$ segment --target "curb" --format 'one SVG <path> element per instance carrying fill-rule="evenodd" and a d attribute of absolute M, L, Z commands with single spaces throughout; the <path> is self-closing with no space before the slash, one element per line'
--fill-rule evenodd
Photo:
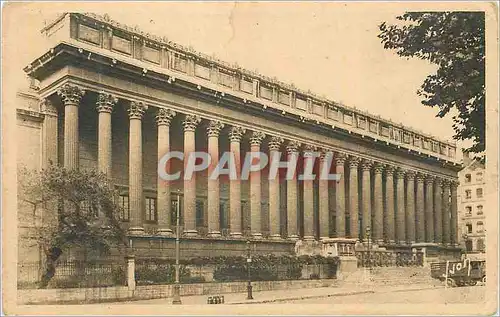
<path fill-rule="evenodd" d="M 302 300 L 307 299 L 322 298 L 342 296 L 348 296 L 362 294 L 375 293 L 375 291 L 370 290 L 368 291 L 357 291 L 341 293 L 328 294 L 324 295 L 317 295 L 305 296 L 293 297 L 281 298 L 265 300 L 259 300 L 239 302 L 234 302 L 226 303 L 230 305 L 247 304 L 260 304 L 267 303 L 280 302 L 294 300 Z"/>

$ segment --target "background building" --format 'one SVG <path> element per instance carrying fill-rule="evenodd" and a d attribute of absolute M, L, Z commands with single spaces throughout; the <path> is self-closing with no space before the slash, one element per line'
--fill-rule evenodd
<path fill-rule="evenodd" d="M 469 157 L 468 153 L 464 153 L 464 169 L 459 172 L 459 181 L 460 183 L 458 192 L 459 198 L 459 225 L 461 245 L 466 251 L 471 258 L 485 258 L 485 253 L 486 220 L 485 211 L 483 207 L 485 205 L 484 190 L 486 181 L 485 172 L 485 166 L 480 162 Z"/>

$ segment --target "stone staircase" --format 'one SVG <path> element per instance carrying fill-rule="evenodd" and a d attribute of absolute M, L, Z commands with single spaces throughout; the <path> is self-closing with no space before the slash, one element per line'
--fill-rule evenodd
<path fill-rule="evenodd" d="M 432 278 L 430 274 L 430 268 L 420 267 L 377 267 L 370 270 L 366 268 L 358 268 L 358 270 L 348 275 L 343 276 L 341 280 L 343 284 L 350 284 L 378 286 L 410 285 L 414 285 L 416 284 L 424 286 L 439 286 L 443 284 L 439 281 Z"/>

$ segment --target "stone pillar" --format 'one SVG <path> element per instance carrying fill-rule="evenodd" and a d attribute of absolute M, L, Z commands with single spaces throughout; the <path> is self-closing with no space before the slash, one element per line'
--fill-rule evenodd
<path fill-rule="evenodd" d="M 303 182 L 303 194 L 304 226 L 304 240 L 310 241 L 315 239 L 314 234 L 314 190 L 313 179 L 311 179 L 310 175 L 305 175 Z M 314 153 L 317 147 L 309 145 L 305 145 L 304 150 L 304 174 L 306 174 L 306 170 L 309 165 L 309 168 L 314 167 Z"/>
<path fill-rule="evenodd" d="M 385 167 L 385 203 L 384 227 L 385 238 L 390 244 L 394 244 L 396 242 L 395 217 L 395 209 L 394 182 L 393 177 L 395 169 L 393 166 L 387 165 Z"/>
<path fill-rule="evenodd" d="M 436 176 L 434 186 L 434 239 L 436 243 L 442 244 L 443 235 L 442 226 L 443 228 L 442 213 L 442 180 Z"/>
<path fill-rule="evenodd" d="M 234 160 L 234 166 L 236 170 L 236 179 L 230 180 L 230 231 L 231 236 L 236 237 L 242 237 L 242 222 L 241 199 L 241 182 L 240 184 L 241 171 L 240 144 L 242 137 L 246 130 L 240 127 L 232 127 L 229 134 L 230 142 L 230 151 L 232 152 Z"/>
<path fill-rule="evenodd" d="M 219 138 L 220 132 L 224 125 L 220 122 L 215 120 L 211 120 L 207 129 L 208 139 L 208 152 L 211 158 L 210 164 L 208 168 L 208 220 L 208 231 L 210 237 L 220 237 L 221 234 L 220 229 L 220 199 L 219 176 L 215 179 L 210 179 L 210 176 L 217 166 L 219 159 Z"/>
<path fill-rule="evenodd" d="M 65 107 L 64 130 L 64 167 L 67 169 L 79 169 L 79 128 L 78 107 L 85 92 L 85 91 L 76 86 L 65 84 L 56 93 L 61 97 Z"/>
<path fill-rule="evenodd" d="M 158 233 L 161 235 L 172 235 L 171 222 L 171 196 L 170 181 L 157 177 L 157 204 L 158 226 Z M 170 124 L 176 113 L 169 109 L 159 108 L 156 116 L 158 140 L 157 155 L 158 163 L 163 156 L 170 152 Z M 161 167 L 170 172 L 170 160 L 165 163 L 167 164 Z"/>
<path fill-rule="evenodd" d="M 253 238 L 262 238 L 261 207 L 261 174 L 260 170 L 258 171 L 252 171 L 250 174 L 250 193 L 251 223 L 251 233 Z M 254 131 L 250 139 L 250 151 L 254 153 L 259 153 L 261 144 L 263 139 L 265 138 L 265 134 L 261 132 Z"/>
<path fill-rule="evenodd" d="M 444 245 L 449 245 L 450 243 L 450 204 L 450 181 L 448 180 L 444 180 L 443 183 L 443 187 L 442 210 L 442 229 L 443 227 L 442 241 Z"/>
<path fill-rule="evenodd" d="M 183 202 L 184 206 L 184 234 L 188 236 L 197 236 L 198 234 L 196 226 L 196 176 L 194 172 L 190 179 L 184 179 L 183 187 L 184 191 L 184 198 Z M 183 122 L 184 134 L 184 170 L 186 170 L 186 166 L 190 154 L 196 151 L 195 144 L 195 132 L 196 128 L 201 121 L 201 117 L 194 115 L 186 115 L 186 116 Z"/>
<path fill-rule="evenodd" d="M 42 126 L 43 139 L 42 143 L 43 145 L 43 149 L 42 153 L 43 157 L 42 167 L 47 169 L 50 165 L 57 166 L 58 164 L 58 114 L 57 110 L 53 105 L 48 99 L 43 99 L 40 103 L 41 110 L 44 115 L 43 128 Z"/>
<path fill-rule="evenodd" d="M 382 243 L 384 239 L 384 228 L 383 205 L 383 186 L 382 179 L 383 165 L 380 163 L 376 163 L 374 166 L 374 178 L 373 201 L 373 211 L 374 213 L 372 229 L 374 242 L 378 243 Z"/>
<path fill-rule="evenodd" d="M 147 106 L 140 102 L 131 102 L 128 111 L 130 128 L 129 129 L 129 196 L 130 218 L 130 225 L 129 230 L 130 234 L 140 234 L 144 232 L 143 223 L 143 171 L 142 148 L 142 118 L 147 109 Z"/>
<path fill-rule="evenodd" d="M 345 238 L 346 236 L 345 205 L 345 192 L 346 184 L 347 180 L 345 176 L 344 165 L 347 157 L 344 153 L 336 152 L 335 157 L 335 173 L 341 177 L 335 184 L 335 201 L 336 223 L 336 237 Z"/>
<path fill-rule="evenodd" d="M 333 152 L 328 152 L 322 151 L 320 158 L 320 169 L 318 185 L 319 197 L 319 235 L 320 239 L 329 238 L 330 232 L 330 224 L 329 201 L 329 183 L 328 179 L 324 179 L 321 177 L 322 171 L 329 171 L 331 164 L 333 156 Z"/>
<path fill-rule="evenodd" d="M 362 228 L 361 226 L 363 241 L 366 234 L 368 227 L 372 228 L 371 219 L 372 214 L 371 209 L 371 169 L 373 162 L 369 160 L 363 160 L 361 165 L 362 173 L 362 188 L 361 192 L 362 206 Z"/>
<path fill-rule="evenodd" d="M 349 225 L 350 229 L 350 237 L 357 239 L 359 238 L 359 206 L 358 199 L 359 201 L 358 192 L 358 166 L 360 159 L 354 156 L 350 156 L 349 161 L 349 167 L 350 171 L 349 176 L 349 209 L 350 221 Z"/>
<path fill-rule="evenodd" d="M 127 264 L 127 286 L 129 291 L 131 291 L 135 290 L 136 286 L 135 275 L 135 256 L 131 255 L 129 255 L 125 257 Z"/>
<path fill-rule="evenodd" d="M 424 194 L 424 175 L 418 172 L 416 179 L 417 190 L 416 191 L 416 205 L 415 203 L 416 211 L 416 234 L 415 238 L 417 243 L 425 242 L 425 216 L 424 209 L 425 205 Z"/>
<path fill-rule="evenodd" d="M 298 213 L 297 209 L 298 205 L 297 186 L 297 175 L 296 171 L 291 179 L 287 179 L 287 225 L 288 239 L 297 240 L 299 231 L 298 228 Z M 300 146 L 300 143 L 296 141 L 290 141 L 287 146 L 288 161 L 293 161 L 297 159 L 298 155 L 298 150 Z"/>
<path fill-rule="evenodd" d="M 406 182 L 407 180 L 406 187 L 406 239 L 408 243 L 412 244 L 416 242 L 415 233 L 415 172 L 411 171 L 407 171 L 406 176 Z"/>
<path fill-rule="evenodd" d="M 269 178 L 269 217 L 270 239 L 281 239 L 281 234 L 280 230 L 281 226 L 280 209 L 280 182 L 278 174 L 277 174 L 276 178 Z M 281 153 L 280 151 L 280 147 L 284 140 L 280 137 L 272 136 L 269 142 L 269 149 L 270 155 L 269 161 L 270 165 L 279 163 Z M 277 162 L 273 163 L 275 159 Z"/>
<path fill-rule="evenodd" d="M 405 194 L 404 179 L 405 173 L 403 169 L 398 169 L 396 173 L 396 212 L 395 216 L 397 239 L 398 244 L 406 244 L 406 240 L 407 240 L 406 236 L 405 201 Z"/>
<path fill-rule="evenodd" d="M 434 176 L 427 175 L 425 179 L 425 189 L 426 187 L 425 194 L 425 241 L 429 243 L 434 243 L 434 208 L 433 204 L 434 200 Z"/>
<path fill-rule="evenodd" d="M 104 93 L 99 93 L 97 102 L 96 104 L 98 113 L 98 171 L 107 175 L 109 179 L 111 179 L 112 165 L 112 149 L 111 120 L 111 115 L 114 105 L 118 102 L 117 98 L 110 94 Z"/>
<path fill-rule="evenodd" d="M 458 229 L 457 200 L 457 192 L 458 182 L 456 181 L 452 181 L 451 184 L 451 215 L 450 236 L 451 234 L 450 240 L 452 245 L 454 246 L 458 246 Z"/>

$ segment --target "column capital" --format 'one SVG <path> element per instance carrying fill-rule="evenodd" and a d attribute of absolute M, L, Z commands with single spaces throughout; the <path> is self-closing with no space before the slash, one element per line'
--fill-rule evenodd
<path fill-rule="evenodd" d="M 436 177 L 433 175 L 428 174 L 426 175 L 425 176 L 425 183 L 428 184 L 433 184 L 435 180 Z"/>
<path fill-rule="evenodd" d="M 361 162 L 361 160 L 360 158 L 356 156 L 350 155 L 348 159 L 349 166 L 352 170 L 352 168 L 357 168 L 359 163 Z"/>
<path fill-rule="evenodd" d="M 374 168 L 374 173 L 377 174 L 381 174 L 384 170 L 385 165 L 379 162 L 375 162 L 373 166 Z"/>
<path fill-rule="evenodd" d="M 148 106 L 141 102 L 139 102 L 131 101 L 128 110 L 128 114 L 130 119 L 137 119 L 142 120 L 143 116 L 148 108 Z"/>
<path fill-rule="evenodd" d="M 78 105 L 80 102 L 84 94 L 85 94 L 85 90 L 84 90 L 77 86 L 75 85 L 65 84 L 57 90 L 57 94 L 61 97 L 62 100 L 65 105 L 71 104 L 74 105 Z"/>
<path fill-rule="evenodd" d="M 293 141 L 289 141 L 286 147 L 287 153 L 289 154 L 298 153 L 299 149 L 301 145 L 302 144 L 298 141 L 291 140 Z"/>
<path fill-rule="evenodd" d="M 195 130 L 197 126 L 201 121 L 201 118 L 197 115 L 186 115 L 184 120 L 182 123 L 183 127 L 185 132 L 192 131 L 190 132 L 195 131 Z"/>
<path fill-rule="evenodd" d="M 450 184 L 452 189 L 456 189 L 459 185 L 459 181 L 455 180 L 451 180 L 450 182 L 452 183 Z"/>
<path fill-rule="evenodd" d="M 384 167 L 384 169 L 386 176 L 390 176 L 394 175 L 394 174 L 397 170 L 398 169 L 394 166 L 389 164 L 386 164 Z"/>
<path fill-rule="evenodd" d="M 117 98 L 111 94 L 103 92 L 100 92 L 96 103 L 96 108 L 98 112 L 102 112 L 111 113 L 114 107 L 118 101 L 118 98 Z"/>
<path fill-rule="evenodd" d="M 442 179 L 442 185 L 446 187 L 447 187 L 451 185 L 451 181 L 448 179 Z"/>
<path fill-rule="evenodd" d="M 319 149 L 320 153 L 320 159 L 322 162 L 326 161 L 326 159 L 328 156 L 333 157 L 333 152 L 329 150 L 325 149 Z"/>
<path fill-rule="evenodd" d="M 423 183 L 425 179 L 425 174 L 419 172 L 417 173 L 416 174 L 416 179 L 418 183 Z"/>
<path fill-rule="evenodd" d="M 397 179 L 404 179 L 404 178 L 406 171 L 404 169 L 400 168 L 396 168 L 395 170 L 395 174 Z"/>
<path fill-rule="evenodd" d="M 246 129 L 238 126 L 232 126 L 230 129 L 229 136 L 230 142 L 240 142 L 243 136 L 243 135 L 246 131 Z"/>
<path fill-rule="evenodd" d="M 57 116 L 58 114 L 57 110 L 50 100 L 46 99 L 48 98 L 42 98 L 44 99 L 40 100 L 39 104 L 41 112 L 49 116 Z"/>
<path fill-rule="evenodd" d="M 207 129 L 207 133 L 208 137 L 219 137 L 220 133 L 220 132 L 224 126 L 224 124 L 219 121 L 215 120 L 210 120 Z"/>
<path fill-rule="evenodd" d="M 156 121 L 158 126 L 164 125 L 169 126 L 172 120 L 175 117 L 176 113 L 176 112 L 170 109 L 164 108 L 159 108 L 157 112 L 156 119 Z"/>
<path fill-rule="evenodd" d="M 373 165 L 373 161 L 372 160 L 364 159 L 361 162 L 361 167 L 363 171 L 370 171 Z"/>
<path fill-rule="evenodd" d="M 260 146 L 262 142 L 266 135 L 262 132 L 258 131 L 253 131 L 251 136 L 250 139 L 250 145 L 253 146 Z"/>
<path fill-rule="evenodd" d="M 316 152 L 318 148 L 316 146 L 308 144 L 305 144 L 303 148 L 304 156 L 305 157 L 311 157 L 313 152 Z"/>
<path fill-rule="evenodd" d="M 271 151 L 279 151 L 280 149 L 281 144 L 284 142 L 284 139 L 280 137 L 274 136 L 273 135 L 270 139 L 268 144 L 270 152 Z"/>
<path fill-rule="evenodd" d="M 415 179 L 416 173 L 415 171 L 409 170 L 407 171 L 406 172 L 406 176 L 407 180 L 409 180 L 410 181 Z"/>
<path fill-rule="evenodd" d="M 337 165 L 342 164 L 344 164 L 348 157 L 345 153 L 339 152 L 335 152 L 335 157 L 334 155 L 335 162 Z"/>
<path fill-rule="evenodd" d="M 439 177 L 435 176 L 437 177 L 434 177 L 434 179 L 436 186 L 439 186 L 443 184 L 443 179 Z"/>

